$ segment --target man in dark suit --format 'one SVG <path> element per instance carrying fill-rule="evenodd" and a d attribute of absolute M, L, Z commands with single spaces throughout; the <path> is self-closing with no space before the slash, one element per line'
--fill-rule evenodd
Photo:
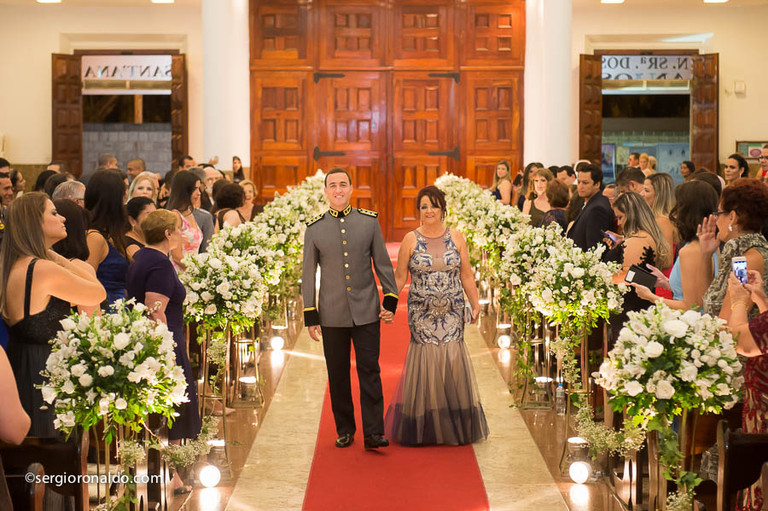
<path fill-rule="evenodd" d="M 578 194 L 585 202 L 583 209 L 576 218 L 567 236 L 572 239 L 578 247 L 586 251 L 596 247 L 604 237 L 600 231 L 607 231 L 613 228 L 615 216 L 608 198 L 601 193 L 603 176 L 601 168 L 593 164 L 579 167 L 577 183 Z"/>

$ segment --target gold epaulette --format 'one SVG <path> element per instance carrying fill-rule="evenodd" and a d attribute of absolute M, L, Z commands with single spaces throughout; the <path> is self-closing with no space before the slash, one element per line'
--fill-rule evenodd
<path fill-rule="evenodd" d="M 326 213 L 322 213 L 311 219 L 306 225 L 309 226 L 313 224 L 322 219 L 325 214 Z"/>
<path fill-rule="evenodd" d="M 362 214 L 375 218 L 379 215 L 378 214 L 377 212 L 361 208 L 358 208 L 358 211 Z"/>

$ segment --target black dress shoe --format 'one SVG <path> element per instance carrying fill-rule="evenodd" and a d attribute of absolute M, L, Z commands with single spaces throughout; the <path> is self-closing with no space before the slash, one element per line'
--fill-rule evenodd
<path fill-rule="evenodd" d="M 335 442 L 335 446 L 339 448 L 344 448 L 348 447 L 353 444 L 354 438 L 353 434 L 349 433 L 345 433 L 338 436 Z"/>
<path fill-rule="evenodd" d="M 365 449 L 375 449 L 389 446 L 389 441 L 381 435 L 375 434 L 364 437 L 364 443 Z"/>

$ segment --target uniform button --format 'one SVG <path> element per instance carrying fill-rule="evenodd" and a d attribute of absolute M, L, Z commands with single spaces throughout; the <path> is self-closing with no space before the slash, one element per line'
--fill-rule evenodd
<path fill-rule="evenodd" d="M 342 234 L 346 233 L 346 231 L 347 230 L 343 229 L 341 231 Z"/>
<path fill-rule="evenodd" d="M 349 264 L 347 263 L 345 263 L 345 268 L 348 268 L 349 266 Z"/>
<path fill-rule="evenodd" d="M 347 287 L 347 291 L 351 291 L 351 287 Z"/>
<path fill-rule="evenodd" d="M 347 257 L 348 256 L 348 252 L 344 252 L 344 256 Z"/>
<path fill-rule="evenodd" d="M 349 275 L 347 275 L 347 280 L 349 280 Z"/>
<path fill-rule="evenodd" d="M 344 239 L 342 243 L 345 245 L 347 244 L 347 241 L 345 240 Z"/>
<path fill-rule="evenodd" d="M 343 218 L 339 220 L 341 221 L 339 222 L 344 223 L 345 220 Z"/>

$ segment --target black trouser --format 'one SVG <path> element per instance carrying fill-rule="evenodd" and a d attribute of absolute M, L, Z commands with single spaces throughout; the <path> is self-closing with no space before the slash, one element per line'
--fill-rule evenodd
<path fill-rule="evenodd" d="M 358 377 L 360 388 L 360 397 L 364 436 L 384 433 L 383 416 L 383 396 L 379 365 L 380 339 L 380 321 L 364 325 L 349 327 L 321 327 L 324 351 L 329 379 L 331 402 L 338 435 L 349 433 L 354 434 L 356 430 L 350 380 L 350 340 L 354 345 Z"/>

